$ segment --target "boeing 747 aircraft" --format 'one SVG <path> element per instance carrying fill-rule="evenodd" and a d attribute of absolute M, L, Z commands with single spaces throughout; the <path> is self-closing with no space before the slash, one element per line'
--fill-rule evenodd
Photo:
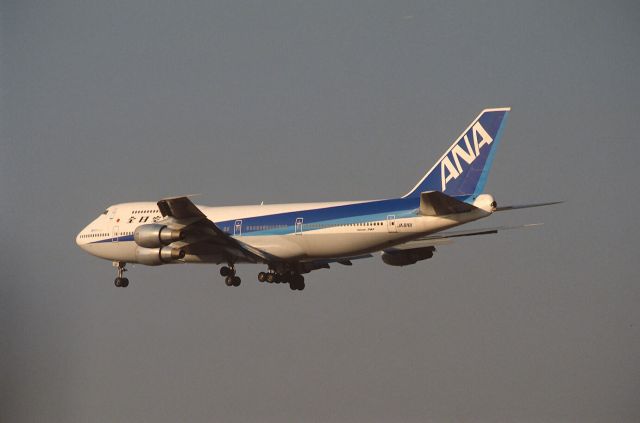
<path fill-rule="evenodd" d="M 495 233 L 507 227 L 460 231 L 447 230 L 489 216 L 494 212 L 554 204 L 558 202 L 499 207 L 492 196 L 483 192 L 487 178 L 510 108 L 484 109 L 471 123 L 420 181 L 405 196 L 383 200 L 212 207 L 193 204 L 188 196 L 161 199 L 157 202 L 134 202 L 111 205 L 77 235 L 76 242 L 82 249 L 95 256 L 112 261 L 117 268 L 116 287 L 128 287 L 129 281 L 124 275 L 127 262 L 153 266 L 174 263 L 204 263 L 225 264 L 220 270 L 227 286 L 240 286 L 241 280 L 236 274 L 236 265 L 240 263 L 260 263 L 266 265 L 266 271 L 258 274 L 259 282 L 287 283 L 292 290 L 303 290 L 305 286 L 303 274 L 335 264 L 351 266 L 353 260 L 371 257 L 379 252 L 384 263 L 393 266 L 409 265 L 432 257 L 437 245 L 448 243 L 458 237 Z"/>

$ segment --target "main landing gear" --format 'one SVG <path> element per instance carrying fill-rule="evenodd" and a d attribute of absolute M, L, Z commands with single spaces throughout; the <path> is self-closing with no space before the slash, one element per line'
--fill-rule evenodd
<path fill-rule="evenodd" d="M 280 284 L 281 283 L 289 284 L 290 290 L 305 290 L 305 284 L 304 277 L 299 273 L 286 268 L 282 270 L 282 273 L 277 272 L 273 269 L 270 268 L 268 272 L 260 272 L 258 275 L 258 281 L 261 282 Z M 236 275 L 236 271 L 233 264 L 229 262 L 228 266 L 224 266 L 220 268 L 220 275 L 225 278 L 225 284 L 228 286 L 233 286 L 238 287 L 241 283 L 241 279 Z"/>
<path fill-rule="evenodd" d="M 271 271 L 267 272 L 260 272 L 258 275 L 258 281 L 261 282 L 274 283 L 278 284 L 283 283 L 288 283 L 291 290 L 304 290 L 305 286 L 304 278 L 301 274 L 292 272 L 286 272 L 281 274 Z"/>
<path fill-rule="evenodd" d="M 235 268 L 234 268 L 233 264 L 229 264 L 229 267 L 223 266 L 220 270 L 220 275 L 225 277 L 225 284 L 228 286 L 232 286 L 237 287 L 241 284 L 241 280 L 236 274 Z"/>
<path fill-rule="evenodd" d="M 117 267 L 117 276 L 114 281 L 115 286 L 117 287 L 121 287 L 125 288 L 129 286 L 129 282 L 128 278 L 123 277 L 124 273 L 128 270 L 125 268 L 126 264 L 125 262 L 114 262 L 114 266 Z"/>

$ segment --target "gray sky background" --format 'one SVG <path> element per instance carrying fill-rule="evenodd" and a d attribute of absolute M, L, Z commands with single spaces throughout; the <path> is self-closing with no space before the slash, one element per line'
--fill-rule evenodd
<path fill-rule="evenodd" d="M 640 8 L 636 2 L 412 2 L 362 2 L 128 1 L 2 1 L 1 6 L 1 96 L 0 191 L 3 197 L 0 302 L 0 421 L 206 421 L 317 422 L 434 421 L 640 421 L 640 284 L 638 276 L 637 169 L 640 98 Z M 112 264 L 87 255 L 75 246 L 74 235 L 109 204 L 201 192 L 200 203 L 214 205 L 381 198 L 405 194 L 482 107 L 513 106 L 487 188 L 503 204 L 566 199 L 565 205 L 496 215 L 475 226 L 545 222 L 542 228 L 463 240 L 440 249 L 433 259 L 403 269 L 386 266 L 378 258 L 311 274 L 303 294 L 255 282 L 258 266 L 241 266 L 242 287 L 226 288 L 214 266 L 133 267 L 129 289 L 114 289 Z"/>

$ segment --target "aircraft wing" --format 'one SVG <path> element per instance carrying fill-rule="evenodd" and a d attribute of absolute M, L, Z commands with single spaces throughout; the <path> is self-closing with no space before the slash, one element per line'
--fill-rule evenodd
<path fill-rule="evenodd" d="M 179 197 L 167 198 L 160 200 L 157 204 L 163 216 L 167 217 L 167 216 L 178 219 L 203 218 L 207 216 L 186 196 L 181 196 Z"/>
<path fill-rule="evenodd" d="M 430 258 L 437 245 L 449 244 L 453 242 L 453 238 L 480 235 L 494 234 L 504 230 L 529 228 L 542 225 L 542 223 L 535 223 L 516 226 L 503 226 L 470 230 L 448 231 L 433 234 L 382 250 L 383 256 L 386 254 L 392 255 L 413 254 L 422 252 L 427 254 L 424 258 Z M 348 266 L 353 265 L 352 261 L 362 259 L 374 257 L 372 254 L 363 254 L 358 256 L 320 260 L 314 260 L 307 263 L 312 266 L 308 269 L 329 268 L 330 264 L 336 263 Z"/>
<path fill-rule="evenodd" d="M 542 225 L 542 223 L 535 223 L 516 226 L 505 226 L 470 230 L 448 231 L 440 232 L 413 240 L 385 249 L 384 252 L 397 252 L 416 249 L 432 247 L 438 245 L 453 243 L 453 238 L 480 235 L 495 234 L 502 230 L 520 229 L 533 227 Z"/>
<path fill-rule="evenodd" d="M 226 257 L 230 262 L 239 257 L 247 261 L 254 262 L 271 261 L 272 257 L 264 252 L 249 246 L 231 237 L 219 228 L 186 196 L 161 199 L 157 204 L 164 218 L 161 222 L 173 228 L 184 229 L 187 235 L 186 240 L 174 243 L 187 254 L 202 255 L 208 255 L 215 254 Z"/>

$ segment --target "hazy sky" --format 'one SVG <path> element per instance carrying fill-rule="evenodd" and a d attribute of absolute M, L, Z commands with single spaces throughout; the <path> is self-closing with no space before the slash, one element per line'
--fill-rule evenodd
<path fill-rule="evenodd" d="M 635 1 L 529 2 L 164 1 L 25 1 L 0 2 L 0 124 L 1 262 L 0 307 L 0 421 L 174 422 L 179 421 L 283 422 L 602 421 L 640 421 L 640 298 L 637 158 L 640 152 L 640 8 Z M 241 288 L 227 288 L 213 265 L 132 266 L 129 289 L 115 289 L 111 263 L 89 256 L 74 245 L 75 234 L 110 204 L 200 192 L 199 203 L 215 205 L 384 198 L 406 193 L 483 107 L 513 106 L 487 187 L 501 205 L 566 199 L 564 205 L 495 215 L 474 226 L 546 222 L 541 228 L 463 240 L 440 248 L 433 259 L 405 268 L 387 267 L 378 257 L 309 274 L 305 292 L 292 292 L 283 285 L 261 285 L 254 279 L 261 266 L 240 266 Z"/>

